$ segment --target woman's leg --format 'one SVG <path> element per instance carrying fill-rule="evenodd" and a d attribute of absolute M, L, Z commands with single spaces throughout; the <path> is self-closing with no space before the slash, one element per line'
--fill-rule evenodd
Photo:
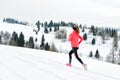
<path fill-rule="evenodd" d="M 72 55 L 73 51 L 72 49 L 69 53 L 69 64 L 71 64 L 72 59 Z"/>
<path fill-rule="evenodd" d="M 79 59 L 77 52 L 78 48 L 73 48 L 73 51 L 77 60 L 83 65 L 84 64 L 82 60 L 81 59 L 80 57 Z"/>

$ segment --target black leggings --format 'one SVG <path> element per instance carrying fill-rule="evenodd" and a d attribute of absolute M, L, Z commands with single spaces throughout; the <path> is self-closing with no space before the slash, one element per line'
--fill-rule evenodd
<path fill-rule="evenodd" d="M 73 47 L 71 51 L 69 53 L 69 62 L 71 65 L 72 57 L 73 52 L 74 53 L 77 60 L 82 64 L 83 64 L 83 62 L 78 56 L 77 52 L 78 48 L 77 47 Z"/>

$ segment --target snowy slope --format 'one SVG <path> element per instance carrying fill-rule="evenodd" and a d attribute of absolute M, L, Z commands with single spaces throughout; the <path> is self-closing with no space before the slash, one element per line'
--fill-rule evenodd
<path fill-rule="evenodd" d="M 0 31 L 6 32 L 4 31 L 6 31 L 10 33 L 12 36 L 12 34 L 15 30 L 16 33 L 17 31 L 18 37 L 20 33 L 23 32 L 24 35 L 25 33 L 25 40 L 28 40 L 30 36 L 34 36 L 36 34 L 34 33 L 33 32 L 33 27 L 29 26 L 27 26 L 16 24 L 11 24 L 0 21 Z"/>
<path fill-rule="evenodd" d="M 50 46 L 52 42 L 53 44 L 54 42 L 56 49 L 57 47 L 58 52 L 68 53 L 68 52 L 71 48 L 71 46 L 69 42 L 68 41 L 64 42 L 61 42 L 61 40 L 55 39 L 55 32 L 50 32 L 49 34 L 45 34 L 44 33 L 44 31 L 42 30 L 44 30 L 41 26 L 40 31 L 37 36 L 35 33 L 34 31 L 33 33 L 33 29 L 36 27 L 32 26 L 27 26 L 15 24 L 2 23 L 4 22 L 0 21 L 0 31 L 6 32 L 4 31 L 6 31 L 10 33 L 12 36 L 12 34 L 15 30 L 18 34 L 19 37 L 20 32 L 24 32 L 23 33 L 25 37 L 25 41 L 28 41 L 30 36 L 32 36 L 34 39 L 34 41 L 36 37 L 38 40 L 37 44 L 40 45 L 41 41 L 41 37 L 44 34 L 45 37 L 45 43 L 48 42 Z M 80 46 L 80 50 L 79 48 L 78 53 L 80 53 L 80 55 L 84 56 L 88 56 L 91 50 L 93 52 L 93 56 L 98 48 L 100 55 L 100 56 L 104 58 L 105 60 L 106 58 L 106 56 L 110 53 L 112 46 L 112 44 L 113 40 L 111 39 L 107 41 L 106 40 L 106 44 L 102 44 L 101 37 L 96 36 L 88 35 L 88 39 L 87 41 L 83 41 L 81 45 Z M 62 28 L 66 29 L 67 33 L 67 37 L 68 37 L 72 30 L 72 28 L 68 27 L 64 27 Z M 96 45 L 92 46 L 94 45 L 91 45 L 91 42 L 94 37 L 96 40 Z M 84 32 L 81 32 L 80 35 L 83 36 Z M 88 33 L 88 30 L 84 30 L 87 31 Z"/>
<path fill-rule="evenodd" d="M 23 48 L 8 46 L 0 45 L 0 80 L 120 80 L 120 66 L 104 62 L 94 60 L 90 59 L 87 59 L 83 57 L 81 57 L 84 62 L 87 63 L 88 67 L 88 71 L 85 71 L 80 63 L 73 57 L 73 61 L 72 63 L 73 67 L 68 67 L 64 64 L 68 62 L 68 55 L 66 54 L 50 52 L 38 50 L 33 49 Z"/>

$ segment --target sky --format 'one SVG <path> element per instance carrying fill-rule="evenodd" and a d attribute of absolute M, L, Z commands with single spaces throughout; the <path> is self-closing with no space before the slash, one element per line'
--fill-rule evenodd
<path fill-rule="evenodd" d="M 118 26 L 119 28 L 120 24 L 119 22 L 120 20 L 120 0 L 0 0 L 0 18 L 9 17 L 22 20 L 25 20 L 33 23 L 37 21 L 37 20 L 44 21 L 48 21 L 52 20 L 56 22 L 61 21 L 71 22 L 75 22 L 79 24 L 93 25 L 100 26 Z"/>

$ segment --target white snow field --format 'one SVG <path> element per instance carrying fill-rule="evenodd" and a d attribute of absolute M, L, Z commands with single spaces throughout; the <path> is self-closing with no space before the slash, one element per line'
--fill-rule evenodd
<path fill-rule="evenodd" d="M 113 64 L 101 61 L 99 61 L 83 57 L 80 58 L 88 65 L 88 69 L 89 70 L 85 71 L 82 65 L 75 59 L 74 54 L 73 56 L 72 63 L 72 67 L 69 67 L 65 65 L 68 61 L 68 54 L 58 53 L 41 50 L 32 49 L 16 47 L 10 46 L 0 45 L 0 80 L 120 80 L 120 66 L 118 65 Z"/>

